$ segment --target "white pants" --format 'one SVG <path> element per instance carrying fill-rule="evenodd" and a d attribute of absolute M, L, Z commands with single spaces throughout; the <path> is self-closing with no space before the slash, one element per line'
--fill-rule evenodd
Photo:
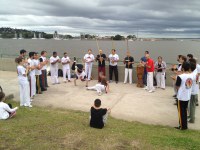
<path fill-rule="evenodd" d="M 36 96 L 36 80 L 35 75 L 30 75 L 30 93 L 31 91 L 30 95 L 32 98 L 35 94 Z"/>
<path fill-rule="evenodd" d="M 165 73 L 163 72 L 157 72 L 156 76 L 157 86 L 158 87 L 159 87 L 164 89 L 165 87 Z"/>
<path fill-rule="evenodd" d="M 148 91 L 153 90 L 154 90 L 153 81 L 153 72 L 147 72 L 147 90 L 150 90 Z"/>
<path fill-rule="evenodd" d="M 96 93 L 103 93 L 101 92 L 105 91 L 105 86 L 101 84 L 96 84 L 95 86 L 89 87 L 87 88 L 90 90 L 94 90 L 98 92 Z"/>
<path fill-rule="evenodd" d="M 92 63 L 85 63 L 85 73 L 88 80 L 90 80 L 91 76 L 92 68 Z"/>
<path fill-rule="evenodd" d="M 26 81 L 28 82 L 22 81 L 23 82 L 19 81 L 20 89 L 20 106 L 25 106 L 23 105 L 29 106 L 30 104 L 30 88 L 28 80 Z"/>
<path fill-rule="evenodd" d="M 124 83 L 127 83 L 128 74 L 129 76 L 129 83 L 132 84 L 132 69 L 125 68 L 125 72 Z"/>
<path fill-rule="evenodd" d="M 52 67 L 50 68 L 51 74 L 51 79 L 53 84 L 58 83 L 59 83 L 58 76 L 58 68 L 56 67 Z"/>
<path fill-rule="evenodd" d="M 66 73 L 68 76 L 68 80 L 71 80 L 70 68 L 63 67 L 63 80 L 66 81 Z"/>

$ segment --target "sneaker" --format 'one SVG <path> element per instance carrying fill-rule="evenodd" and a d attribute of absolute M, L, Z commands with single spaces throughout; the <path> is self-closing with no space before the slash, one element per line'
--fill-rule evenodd
<path fill-rule="evenodd" d="M 190 123 L 195 123 L 195 121 L 190 119 L 187 121 Z"/>
<path fill-rule="evenodd" d="M 149 93 L 153 93 L 154 91 L 153 90 L 149 90 Z"/>
<path fill-rule="evenodd" d="M 125 85 L 127 82 L 124 82 Z"/>
<path fill-rule="evenodd" d="M 32 108 L 32 105 L 27 106 L 31 108 Z"/>
<path fill-rule="evenodd" d="M 116 81 L 116 84 L 118 84 L 118 81 Z"/>
<path fill-rule="evenodd" d="M 102 92 L 100 92 L 99 91 L 98 96 L 101 96 L 102 94 Z"/>
<path fill-rule="evenodd" d="M 175 98 L 178 96 L 176 94 L 172 96 Z"/>
<path fill-rule="evenodd" d="M 68 80 L 68 82 L 71 82 L 71 80 Z"/>
<path fill-rule="evenodd" d="M 199 106 L 198 102 L 196 105 L 197 106 Z"/>
<path fill-rule="evenodd" d="M 147 86 L 142 89 L 146 90 L 149 89 L 147 87 Z"/>

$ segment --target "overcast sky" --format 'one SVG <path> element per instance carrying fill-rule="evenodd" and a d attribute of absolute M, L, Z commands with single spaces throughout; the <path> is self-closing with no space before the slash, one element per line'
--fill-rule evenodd
<path fill-rule="evenodd" d="M 59 33 L 76 34 L 80 34 L 80 32 L 94 34 L 107 35 L 120 34 L 124 35 L 133 34 L 137 35 L 137 30 L 139 37 L 200 37 L 200 0 L 0 0 L 0 27 L 11 27 L 28 29 L 53 33 L 56 29 Z"/>

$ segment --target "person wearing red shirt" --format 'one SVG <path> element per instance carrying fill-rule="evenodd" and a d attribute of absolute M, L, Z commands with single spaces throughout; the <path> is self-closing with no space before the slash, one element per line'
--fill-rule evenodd
<path fill-rule="evenodd" d="M 146 58 L 147 60 L 146 64 L 147 76 L 147 86 L 146 90 L 150 91 L 148 92 L 151 93 L 155 91 L 155 89 L 153 85 L 153 77 L 154 67 L 154 63 L 153 59 L 151 59 L 149 54 L 146 54 Z"/>

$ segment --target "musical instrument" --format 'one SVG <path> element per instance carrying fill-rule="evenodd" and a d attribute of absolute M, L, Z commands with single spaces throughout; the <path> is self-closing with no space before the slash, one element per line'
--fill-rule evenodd
<path fill-rule="evenodd" d="M 143 80 L 144 68 L 145 67 L 140 64 L 138 64 L 137 67 L 137 79 L 138 77 L 137 83 L 137 87 L 139 87 L 143 88 L 144 87 Z"/>

